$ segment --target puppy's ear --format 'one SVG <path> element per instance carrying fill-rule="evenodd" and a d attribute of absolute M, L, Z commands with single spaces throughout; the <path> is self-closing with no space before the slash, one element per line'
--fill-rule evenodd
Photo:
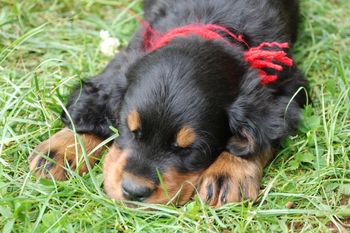
<path fill-rule="evenodd" d="M 85 82 L 77 86 L 75 90 L 71 95 L 66 106 L 67 111 L 62 112 L 61 118 L 67 127 L 71 128 L 75 128 L 76 132 L 81 133 L 92 133 L 101 137 L 105 138 L 109 136 L 113 133 L 110 128 L 110 126 L 116 127 L 118 124 L 117 116 L 127 87 L 127 80 L 125 74 L 132 61 L 131 54 L 127 54 L 123 50 L 109 63 L 102 73 Z"/>
<path fill-rule="evenodd" d="M 237 156 L 249 156 L 258 155 L 270 149 L 279 144 L 281 140 L 297 127 L 299 112 L 299 108 L 297 104 L 287 96 L 274 96 L 270 89 L 260 84 L 259 78 L 255 77 L 254 72 L 248 72 L 243 79 L 238 96 L 230 106 L 228 112 L 229 125 L 232 135 L 227 144 L 226 149 L 231 153 Z"/>

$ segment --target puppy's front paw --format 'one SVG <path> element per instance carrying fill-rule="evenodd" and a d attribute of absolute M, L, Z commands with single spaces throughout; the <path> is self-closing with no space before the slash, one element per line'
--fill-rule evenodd
<path fill-rule="evenodd" d="M 83 157 L 83 149 L 89 157 L 89 162 L 92 166 L 95 162 L 96 158 L 102 151 L 104 147 L 98 149 L 90 155 L 89 154 L 96 146 L 102 142 L 102 140 L 96 136 L 91 134 L 85 134 L 75 135 L 71 130 L 64 128 L 45 141 L 36 146 L 29 158 L 28 157 L 30 170 L 38 177 L 43 178 L 53 178 L 57 180 L 63 180 L 67 179 L 66 172 L 67 168 L 66 163 L 72 170 L 76 170 L 79 166 L 79 174 L 81 175 L 87 171 L 87 167 Z"/>
<path fill-rule="evenodd" d="M 264 164 L 260 160 L 254 159 L 242 159 L 226 152 L 223 152 L 218 158 L 203 174 L 199 183 L 199 195 L 202 200 L 215 207 L 219 207 L 227 203 L 234 202 L 240 202 L 244 200 L 249 200 L 254 201 L 257 199 L 260 187 L 260 183 Z"/>

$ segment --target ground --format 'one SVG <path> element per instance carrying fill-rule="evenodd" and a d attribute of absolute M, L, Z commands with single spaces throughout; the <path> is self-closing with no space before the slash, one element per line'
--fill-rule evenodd
<path fill-rule="evenodd" d="M 98 32 L 105 30 L 121 41 L 122 46 L 126 44 L 137 24 L 137 20 L 141 15 L 141 1 L 120 0 L 48 1 L 41 0 L 25 1 L 0 0 L 0 198 L 0 228 L 5 232 L 286 232 L 305 232 L 350 231 L 350 163 L 349 159 L 350 149 L 350 66 L 350 15 L 349 0 L 301 0 L 302 20 L 298 42 L 295 48 L 296 61 L 310 82 L 313 105 L 306 108 L 299 133 L 287 139 L 275 160 L 265 170 L 260 197 L 256 203 L 230 204 L 218 209 L 211 209 L 196 198 L 185 206 L 178 208 L 172 206 L 158 205 L 130 209 L 106 198 L 102 188 L 101 162 L 82 178 L 71 172 L 71 179 L 64 182 L 38 180 L 29 173 L 27 158 L 34 146 L 63 126 L 58 117 L 70 91 L 81 79 L 88 78 L 102 70 L 109 58 L 101 53 L 99 47 L 101 40 Z"/>

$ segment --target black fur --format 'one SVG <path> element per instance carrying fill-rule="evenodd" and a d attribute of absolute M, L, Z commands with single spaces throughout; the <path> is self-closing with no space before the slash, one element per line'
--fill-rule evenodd
<path fill-rule="evenodd" d="M 87 81 L 72 94 L 67 106 L 70 117 L 63 113 L 62 118 L 66 125 L 72 127 L 71 117 L 77 132 L 93 133 L 107 138 L 111 133 L 110 126 L 118 127 L 120 135 L 116 142 L 123 148 L 131 148 L 133 152 L 125 168 L 129 172 L 157 181 L 157 168 L 161 173 L 171 166 L 182 172 L 196 171 L 208 167 L 224 149 L 237 156 L 257 156 L 267 150 L 278 148 L 281 140 L 294 131 L 297 127 L 300 109 L 305 103 L 306 96 L 304 91 L 299 92 L 293 100 L 292 97 L 300 87 L 306 87 L 306 81 L 295 65 L 279 74 L 279 81 L 272 85 L 265 86 L 260 83 L 258 75 L 243 59 L 243 52 L 246 48 L 238 43 L 236 48 L 220 41 L 206 41 L 195 36 L 187 38 L 177 38 L 164 47 L 151 53 L 143 52 L 143 45 L 141 36 L 143 29 L 139 28 L 128 46 L 113 59 L 102 73 Z M 223 26 L 238 34 L 242 34 L 250 46 L 256 46 L 265 41 L 287 42 L 291 44 L 295 41 L 297 32 L 298 5 L 297 0 L 144 0 L 145 20 L 158 31 L 163 33 L 174 27 L 194 23 L 211 23 Z M 190 125 L 198 135 L 197 139 L 191 147 L 184 149 L 176 147 L 174 143 L 176 133 L 185 125 Z M 135 108 L 141 115 L 141 129 L 137 132 L 130 132 L 126 125 L 127 114 Z"/>

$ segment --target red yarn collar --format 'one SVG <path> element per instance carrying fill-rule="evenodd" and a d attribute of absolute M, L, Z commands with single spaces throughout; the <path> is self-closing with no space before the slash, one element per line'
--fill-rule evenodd
<path fill-rule="evenodd" d="M 244 39 L 242 35 L 236 35 L 226 28 L 215 24 L 192 24 L 174 28 L 163 34 L 160 33 L 153 29 L 152 26 L 145 22 L 142 22 L 144 28 L 143 39 L 143 45 L 145 50 L 151 52 L 164 46 L 177 37 L 187 37 L 191 35 L 195 35 L 207 40 L 220 40 L 235 47 L 235 44 L 224 38 L 223 34 L 236 41 L 244 45 L 248 50 L 244 52 L 244 58 L 250 65 L 250 66 L 258 71 L 262 84 L 267 85 L 276 81 L 278 77 L 277 74 L 272 75 L 267 73 L 264 69 L 268 68 L 271 70 L 280 71 L 284 70 L 282 64 L 290 68 L 293 64 L 293 60 L 287 56 L 286 52 L 282 50 L 289 47 L 288 43 L 270 42 L 264 42 L 256 47 L 250 47 Z M 267 48 L 272 48 L 275 50 L 264 50 Z"/>

